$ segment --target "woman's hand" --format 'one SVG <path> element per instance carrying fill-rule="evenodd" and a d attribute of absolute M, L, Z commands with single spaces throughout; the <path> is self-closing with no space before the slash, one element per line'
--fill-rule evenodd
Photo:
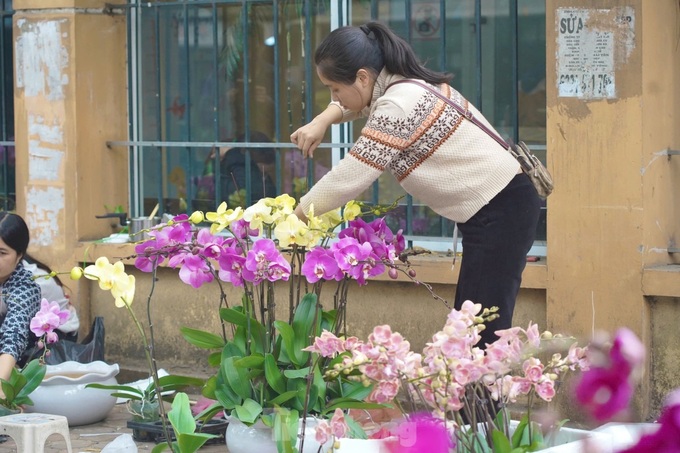
<path fill-rule="evenodd" d="M 327 126 L 315 119 L 306 125 L 299 128 L 291 135 L 291 142 L 296 145 L 302 152 L 304 157 L 313 157 L 313 152 L 321 142 L 325 134 Z"/>
<path fill-rule="evenodd" d="M 342 119 L 342 111 L 337 105 L 329 104 L 329 106 L 309 123 L 296 130 L 290 137 L 292 143 L 296 145 L 302 152 L 304 157 L 313 157 L 313 152 L 322 141 L 328 127 L 332 124 L 338 122 Z"/>

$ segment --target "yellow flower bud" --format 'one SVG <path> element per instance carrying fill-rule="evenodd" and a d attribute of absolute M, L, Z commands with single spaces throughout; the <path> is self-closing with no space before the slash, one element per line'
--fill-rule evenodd
<path fill-rule="evenodd" d="M 337 439 L 333 444 L 333 449 L 337 449 L 336 450 L 340 448 L 340 443 Z"/>
<path fill-rule="evenodd" d="M 83 275 L 83 269 L 79 267 L 73 267 L 71 271 L 70 272 L 70 278 L 73 280 L 79 280 Z"/>
<path fill-rule="evenodd" d="M 549 339 L 553 338 L 553 334 L 549 331 L 545 331 L 541 336 L 545 339 Z"/>
<path fill-rule="evenodd" d="M 191 223 L 196 224 L 202 223 L 204 219 L 204 215 L 202 211 L 194 211 L 191 215 L 189 219 Z"/>

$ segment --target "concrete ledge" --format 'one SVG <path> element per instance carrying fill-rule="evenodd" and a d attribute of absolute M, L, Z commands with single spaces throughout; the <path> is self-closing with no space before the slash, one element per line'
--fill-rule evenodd
<path fill-rule="evenodd" d="M 642 292 L 646 296 L 680 297 L 680 265 L 665 265 L 648 267 L 643 269 L 642 280 Z"/>

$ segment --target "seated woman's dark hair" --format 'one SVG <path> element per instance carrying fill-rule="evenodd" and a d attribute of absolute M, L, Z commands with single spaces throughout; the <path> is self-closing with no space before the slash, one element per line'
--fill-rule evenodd
<path fill-rule="evenodd" d="M 10 247 L 23 257 L 26 254 L 30 239 L 29 229 L 23 218 L 16 214 L 4 211 L 0 211 L 0 238 Z"/>
<path fill-rule="evenodd" d="M 352 26 L 341 27 L 331 32 L 321 43 L 317 48 L 315 54 L 315 63 L 323 76 L 332 81 L 345 84 L 354 84 L 359 69 L 365 69 L 371 71 L 375 77 L 385 68 L 391 73 L 400 75 L 407 78 L 420 79 L 433 84 L 446 83 L 450 81 L 451 75 L 447 73 L 432 71 L 421 64 L 410 45 L 386 26 L 378 22 L 370 22 L 358 27 Z"/>

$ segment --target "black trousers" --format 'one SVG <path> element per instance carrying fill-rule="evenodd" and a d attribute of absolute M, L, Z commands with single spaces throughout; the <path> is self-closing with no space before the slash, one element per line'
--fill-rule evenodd
<path fill-rule="evenodd" d="M 482 338 L 478 345 L 482 347 L 496 339 L 495 331 L 511 327 L 516 298 L 519 291 L 522 273 L 526 265 L 526 256 L 534 241 L 542 202 L 528 177 L 522 173 L 513 178 L 509 184 L 467 222 L 458 224 L 462 237 L 463 254 L 455 298 L 455 308 L 459 309 L 466 300 L 482 304 L 483 308 L 499 307 L 499 318 L 491 322 L 481 334 Z"/>

